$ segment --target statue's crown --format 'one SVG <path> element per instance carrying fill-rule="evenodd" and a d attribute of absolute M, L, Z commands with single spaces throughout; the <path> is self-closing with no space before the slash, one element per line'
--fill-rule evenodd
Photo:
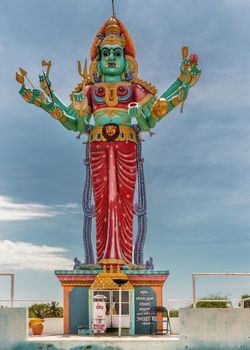
<path fill-rule="evenodd" d="M 112 16 L 107 20 L 106 25 L 104 29 L 105 36 L 108 35 L 112 34 L 121 35 L 121 28 L 119 27 L 117 19 L 113 16 Z"/>
<path fill-rule="evenodd" d="M 104 36 L 101 40 L 100 44 L 98 45 L 101 47 L 106 44 L 111 45 L 119 45 L 123 47 L 125 46 L 125 42 L 124 37 L 120 34 L 122 34 L 121 28 L 119 27 L 117 19 L 113 16 L 111 16 L 107 21 L 105 24 L 104 32 Z"/>
<path fill-rule="evenodd" d="M 91 60 L 95 59 L 97 55 L 98 48 L 101 48 L 104 44 L 115 45 L 119 45 L 123 47 L 125 51 L 125 54 L 135 57 L 135 50 L 134 46 L 133 41 L 127 29 L 121 21 L 114 16 L 111 16 L 103 25 L 99 30 L 96 36 L 92 45 L 90 54 Z"/>

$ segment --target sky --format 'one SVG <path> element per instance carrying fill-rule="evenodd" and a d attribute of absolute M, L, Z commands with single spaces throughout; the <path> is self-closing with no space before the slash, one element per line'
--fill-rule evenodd
<path fill-rule="evenodd" d="M 181 60 L 181 46 L 188 45 L 191 51 L 198 54 L 202 75 L 200 81 L 190 92 L 181 115 L 179 106 L 155 127 L 155 135 L 143 144 L 148 208 L 148 235 L 145 247 L 145 259 L 152 255 L 156 269 L 169 270 L 170 274 L 164 290 L 165 303 L 170 299 L 188 299 L 192 296 L 191 272 L 249 272 L 250 226 L 250 51 L 250 2 L 246 0 L 178 0 L 116 0 L 116 15 L 128 28 L 135 42 L 140 77 L 154 84 L 161 94 L 178 77 Z M 38 76 L 41 72 L 41 59 L 52 59 L 51 77 L 52 85 L 57 94 L 69 105 L 69 94 L 80 81 L 76 62 L 89 57 L 89 49 L 97 30 L 111 14 L 111 0 L 24 0 L 0 0 L 0 120 L 1 124 L 0 157 L 0 272 L 15 272 L 15 299 L 29 299 L 62 300 L 62 290 L 53 270 L 71 268 L 74 256 L 84 260 L 81 232 L 82 228 L 81 198 L 85 172 L 83 164 L 84 147 L 73 132 L 69 131 L 43 111 L 26 103 L 18 94 L 20 86 L 15 80 L 15 73 L 19 67 L 24 68 L 35 86 L 39 87 Z M 243 293 L 250 293 L 250 278 L 199 278 L 197 291 L 198 297 L 219 293 L 238 300 Z M 0 300 L 10 296 L 7 277 L 0 280 Z"/>

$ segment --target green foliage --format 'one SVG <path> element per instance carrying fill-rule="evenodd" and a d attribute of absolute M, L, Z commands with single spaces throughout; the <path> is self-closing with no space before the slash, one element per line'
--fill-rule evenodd
<path fill-rule="evenodd" d="M 63 317 L 63 309 L 60 305 L 59 307 L 59 303 L 55 301 L 51 301 L 51 303 L 43 304 L 33 304 L 33 305 L 29 307 L 29 317 L 32 318 L 59 318 Z"/>
<path fill-rule="evenodd" d="M 210 295 L 202 298 L 200 298 L 208 301 L 198 301 L 196 305 L 197 308 L 228 308 L 232 307 L 232 303 L 228 298 L 228 297 L 217 294 L 218 295 Z M 210 302 L 209 300 L 216 300 Z M 191 307 L 193 307 L 192 305 Z M 225 300 L 227 301 L 224 301 Z"/>
<path fill-rule="evenodd" d="M 250 298 L 248 301 L 247 299 L 244 303 L 244 308 L 250 308 Z M 241 296 L 241 299 L 245 299 L 250 297 L 250 295 L 249 294 L 245 294 Z M 240 306 L 241 306 L 240 302 L 239 305 Z"/>
<path fill-rule="evenodd" d="M 179 310 L 174 309 L 169 311 L 169 316 L 172 317 L 179 317 Z"/>

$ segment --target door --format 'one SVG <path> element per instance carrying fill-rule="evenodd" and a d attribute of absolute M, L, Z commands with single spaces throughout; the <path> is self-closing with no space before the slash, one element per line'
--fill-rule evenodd
<path fill-rule="evenodd" d="M 99 290 L 101 291 L 93 291 L 93 296 L 100 294 L 100 295 L 104 295 L 107 299 L 106 310 L 107 308 L 106 315 L 106 322 L 107 328 L 118 328 L 119 322 L 119 291 L 117 290 L 111 291 L 113 290 L 107 291 Z M 130 328 L 130 296 L 129 291 L 122 291 L 121 304 L 121 327 L 124 328 Z"/>

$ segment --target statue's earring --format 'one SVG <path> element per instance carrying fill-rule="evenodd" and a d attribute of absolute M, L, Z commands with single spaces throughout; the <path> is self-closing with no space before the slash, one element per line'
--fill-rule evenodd
<path fill-rule="evenodd" d="M 127 77 L 128 79 L 129 73 L 129 68 L 130 64 L 128 60 L 125 60 L 125 69 L 124 67 L 125 76 L 124 81 Z"/>
<path fill-rule="evenodd" d="M 97 66 L 98 78 L 102 81 L 104 81 L 104 75 L 102 74 L 101 67 L 101 63 L 99 62 L 98 61 Z"/>

